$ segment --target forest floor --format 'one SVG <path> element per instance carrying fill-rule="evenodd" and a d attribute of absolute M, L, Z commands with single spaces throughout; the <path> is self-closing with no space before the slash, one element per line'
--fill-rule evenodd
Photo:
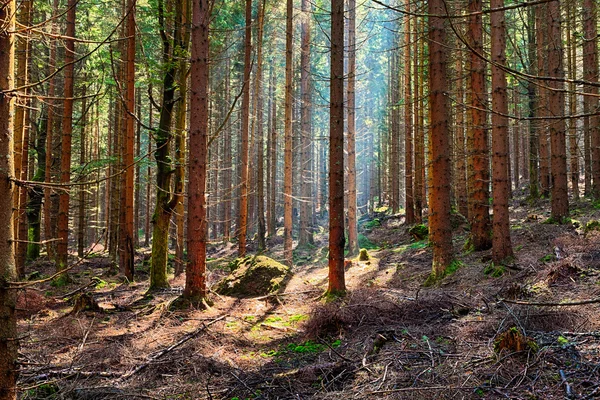
<path fill-rule="evenodd" d="M 384 398 L 407 399 L 525 399 L 600 398 L 600 304 L 549 306 L 600 298 L 600 232 L 584 229 L 588 221 L 600 218 L 600 211 L 585 199 L 572 205 L 574 222 L 561 225 L 548 223 L 548 201 L 533 205 L 515 198 L 511 211 L 512 240 L 517 259 L 508 267 L 491 265 L 489 252 L 465 252 L 463 248 L 468 232 L 463 225 L 455 228 L 456 270 L 435 286 L 423 287 L 431 267 L 431 251 L 426 241 L 417 241 L 408 233 L 401 216 L 373 215 L 361 221 L 361 245 L 369 248 L 370 261 L 353 260 L 346 270 L 348 294 L 344 300 L 325 303 L 320 297 L 327 287 L 326 233 L 317 234 L 315 247 L 296 252 L 292 278 L 277 296 L 244 299 L 211 294 L 214 305 L 207 310 L 172 310 L 170 305 L 182 291 L 184 276 L 172 279 L 172 289 L 147 295 L 148 251 L 141 249 L 137 267 L 138 281 L 128 285 L 107 274 L 111 263 L 99 256 L 86 260 L 71 271 L 73 282 L 59 288 L 46 283 L 20 292 L 21 371 L 20 390 L 22 399 L 361 399 Z M 227 274 L 226 265 L 235 255 L 235 245 L 212 245 L 209 278 L 211 285 Z M 91 294 L 103 310 L 73 312 L 72 291 Z M 36 279 L 53 274 L 53 264 L 39 261 L 27 269 Z M 278 243 L 269 254 L 276 258 L 282 253 Z M 547 305 L 517 304 L 513 302 L 542 303 Z"/>

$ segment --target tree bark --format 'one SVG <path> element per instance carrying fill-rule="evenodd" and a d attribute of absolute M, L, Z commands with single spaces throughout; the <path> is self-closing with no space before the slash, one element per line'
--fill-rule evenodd
<path fill-rule="evenodd" d="M 485 66 L 485 62 L 472 52 L 470 56 L 471 69 L 470 76 L 471 101 L 470 116 L 471 125 L 468 134 L 469 155 L 468 159 L 469 199 L 469 214 L 471 225 L 470 245 L 476 251 L 489 249 L 491 245 L 491 228 L 489 212 L 489 154 L 486 112 Z M 483 31 L 481 14 L 469 16 L 469 38 L 473 51 L 483 55 Z M 476 13 L 482 11 L 482 0 L 469 0 L 469 12 Z"/>
<path fill-rule="evenodd" d="M 284 133 L 285 137 L 284 154 L 284 190 L 283 194 L 284 198 L 284 258 L 287 265 L 292 267 L 293 261 L 293 256 L 292 247 L 293 243 L 292 234 L 292 198 L 293 174 L 292 176 L 293 163 L 292 148 L 293 144 L 292 119 L 293 104 L 292 94 L 293 64 L 292 60 L 293 42 L 293 27 L 292 23 L 293 17 L 293 0 L 287 0 L 286 7 L 286 59 L 285 63 L 286 67 L 285 78 L 285 124 Z"/>
<path fill-rule="evenodd" d="M 250 101 L 250 84 L 252 45 L 252 0 L 246 0 L 245 23 L 245 38 L 244 47 L 245 51 L 244 62 L 243 94 L 241 108 L 241 125 L 241 152 L 240 157 L 241 161 L 240 204 L 238 224 L 238 240 L 239 244 L 238 253 L 238 257 L 244 257 L 246 253 L 246 238 L 248 226 L 248 213 L 249 157 L 249 123 Z"/>
<path fill-rule="evenodd" d="M 447 68 L 446 32 L 443 18 L 429 16 L 429 89 L 430 117 L 431 127 L 430 131 L 431 177 L 431 185 L 429 203 L 430 209 L 429 222 L 430 240 L 433 251 L 432 278 L 437 279 L 443 276 L 453 257 L 452 240 L 452 229 L 450 221 L 451 206 L 450 199 L 450 156 L 449 152 L 450 134 L 448 126 L 449 114 L 447 95 L 448 87 Z M 428 12 L 432 15 L 441 15 L 445 13 L 443 0 L 430 0 L 428 4 Z"/>
<path fill-rule="evenodd" d="M 255 95 L 257 100 L 256 107 L 256 120 L 257 152 L 257 166 L 256 170 L 257 176 L 256 182 L 257 186 L 257 194 L 256 198 L 257 202 L 258 238 L 258 250 L 262 251 L 266 249 L 265 239 L 266 231 L 265 216 L 264 181 L 264 139 L 263 116 L 263 98 L 262 91 L 263 69 L 263 36 L 264 26 L 265 0 L 259 0 L 257 38 L 257 61 L 256 80 Z"/>
<path fill-rule="evenodd" d="M 404 100 L 405 148 L 405 191 L 406 195 L 405 212 L 405 221 L 408 225 L 416 223 L 414 208 L 413 170 L 413 126 L 412 122 L 413 118 L 412 107 L 413 97 L 412 99 L 411 52 L 411 17 L 407 14 L 404 18 L 405 22 L 404 57 L 404 79 L 405 83 Z M 405 0 L 405 7 L 410 13 L 410 0 Z"/>
<path fill-rule="evenodd" d="M 493 218 L 492 257 L 494 263 L 501 264 L 514 256 L 511 243 L 509 219 L 509 208 L 510 178 L 507 166 L 510 162 L 508 156 L 509 151 L 508 112 L 507 86 L 506 75 L 502 67 L 506 65 L 506 29 L 504 12 L 496 12 L 491 14 L 491 41 L 492 73 L 492 132 Z M 491 0 L 490 8 L 504 8 L 504 0 Z"/>
<path fill-rule="evenodd" d="M 356 159 L 356 98 L 355 94 L 356 80 L 356 40 L 355 36 L 356 24 L 356 0 L 348 0 L 348 65 L 347 98 L 347 124 L 348 134 L 347 133 L 348 176 L 348 256 L 351 257 L 358 255 L 359 251 L 357 222 L 358 218 L 357 201 L 357 182 Z"/>
<path fill-rule="evenodd" d="M 8 282 L 16 280 L 17 274 L 14 255 L 13 238 L 14 227 L 13 220 L 13 198 L 17 195 L 14 184 L 11 180 L 14 176 L 13 141 L 14 118 L 13 120 L 14 105 L 13 96 L 0 95 L 0 102 L 0 372 L 0 400 L 15 400 L 17 395 L 16 386 L 18 375 L 18 349 L 16 309 L 16 291 L 9 289 Z M 14 38 L 16 1 L 12 0 L 4 3 L 0 8 L 0 24 L 3 28 L 0 32 L 0 93 L 14 89 Z"/>
<path fill-rule="evenodd" d="M 126 34 L 127 38 L 125 57 L 125 81 L 126 85 L 124 111 L 125 129 L 123 162 L 125 170 L 122 185 L 124 204 L 122 203 L 124 220 L 120 223 L 120 266 L 121 272 L 129 281 L 133 281 L 134 277 L 134 182 L 135 167 L 134 163 L 135 123 L 135 52 L 136 48 L 135 39 L 135 20 L 136 0 L 127 0 Z"/>
<path fill-rule="evenodd" d="M 67 185 L 70 181 L 71 155 L 73 106 L 74 84 L 74 65 L 75 53 L 74 51 L 75 43 L 74 39 L 65 39 L 65 65 L 64 104 L 62 128 L 61 161 L 61 177 L 60 182 Z M 59 194 L 58 229 L 58 237 L 59 239 L 57 251 L 57 270 L 61 271 L 67 268 L 69 228 L 69 206 L 70 196 L 69 191 L 65 190 Z M 67 4 L 68 10 L 67 12 L 66 33 L 67 38 L 75 38 L 75 32 L 76 10 L 77 0 L 69 0 Z"/>
<path fill-rule="evenodd" d="M 597 22 L 597 5 L 595 1 L 591 0 L 584 0 L 582 11 L 584 36 L 583 45 L 583 76 L 584 80 L 597 83 L 599 78 L 598 55 L 598 41 L 597 37 L 598 33 Z M 584 118 L 584 135 L 586 138 L 586 166 L 590 165 L 586 170 L 586 194 L 591 193 L 596 199 L 600 198 L 600 116 L 595 114 Z M 598 87 L 593 85 L 585 85 L 584 89 L 587 95 L 584 96 L 584 113 L 587 115 L 595 112 L 598 107 Z M 592 184 L 589 183 L 590 175 Z"/>
<path fill-rule="evenodd" d="M 550 116 L 557 117 L 564 116 L 565 95 L 564 90 L 564 58 L 562 40 L 560 3 L 551 1 L 548 5 L 549 35 L 548 68 L 549 76 L 558 79 L 552 80 L 549 84 L 552 89 L 549 93 L 548 98 Z M 550 122 L 551 156 L 552 189 L 551 208 L 551 214 L 554 220 L 561 222 L 569 215 L 566 158 L 566 131 L 565 120 L 561 118 Z"/>
<path fill-rule="evenodd" d="M 186 269 L 186 284 L 183 296 L 198 307 L 206 296 L 206 247 L 207 233 L 206 202 L 207 148 L 208 126 L 209 42 L 210 0 L 192 1 L 192 34 L 191 79 L 190 104 L 191 108 L 190 123 L 190 151 L 194 154 L 189 163 L 188 212 L 188 252 L 189 262 Z"/>
<path fill-rule="evenodd" d="M 330 84 L 330 129 L 329 160 L 329 281 L 327 293 L 331 295 L 343 294 L 346 290 L 344 272 L 344 246 L 345 242 L 344 231 L 344 88 L 344 0 L 331 0 L 331 61 Z"/>

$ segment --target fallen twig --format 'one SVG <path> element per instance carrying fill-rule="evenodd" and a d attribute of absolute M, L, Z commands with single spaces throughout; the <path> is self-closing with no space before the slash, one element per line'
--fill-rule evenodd
<path fill-rule="evenodd" d="M 559 373 L 562 381 L 562 385 L 564 385 L 566 394 L 569 398 L 573 397 L 573 395 L 571 387 L 566 378 L 565 372 L 563 370 L 559 370 Z"/>
<path fill-rule="evenodd" d="M 208 323 L 203 325 L 194 331 L 186 335 L 181 339 L 177 342 L 170 346 L 158 352 L 153 355 L 145 362 L 138 365 L 120 377 L 117 381 L 123 381 L 127 379 L 136 374 L 147 367 L 153 362 L 157 360 L 169 352 L 175 349 L 196 336 L 201 332 L 208 328 L 211 325 L 225 318 L 228 315 L 224 315 L 220 317 L 215 319 L 214 319 Z"/>
<path fill-rule="evenodd" d="M 569 302 L 530 302 L 517 300 L 501 299 L 498 301 L 502 302 L 520 305 L 537 306 L 573 306 L 584 305 L 589 304 L 600 303 L 600 297 L 593 299 L 579 301 Z"/>
<path fill-rule="evenodd" d="M 287 296 L 291 295 L 304 294 L 310 293 L 319 292 L 322 290 L 320 289 L 312 289 L 310 290 L 293 292 L 275 293 L 270 294 L 254 298 L 254 300 L 261 300 L 272 297 Z"/>

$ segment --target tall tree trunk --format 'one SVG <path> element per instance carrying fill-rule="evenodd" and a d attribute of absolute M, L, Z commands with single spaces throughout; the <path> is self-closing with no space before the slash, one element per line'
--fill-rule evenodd
<path fill-rule="evenodd" d="M 17 274 L 14 255 L 13 238 L 14 229 L 13 218 L 13 198 L 17 195 L 14 183 L 10 180 L 14 176 L 13 139 L 14 119 L 13 121 L 14 104 L 12 96 L 0 96 L 0 278 L 0 372 L 0 400 L 15 400 L 17 396 L 16 386 L 19 368 L 17 364 L 18 354 L 17 322 L 15 309 L 16 305 L 16 291 L 8 287 L 8 282 L 16 280 Z M 14 86 L 14 38 L 16 1 L 10 0 L 0 5 L 0 24 L 3 28 L 0 32 L 0 93 L 12 90 Z"/>
<path fill-rule="evenodd" d="M 570 176 L 572 192 L 575 200 L 579 200 L 579 157 L 577 125 L 577 120 L 571 117 L 568 121 L 570 164 Z M 571 7 L 567 7 L 567 44 L 568 64 L 569 78 L 573 81 L 577 78 L 577 69 L 576 64 L 577 50 L 573 38 L 573 30 L 576 29 L 575 12 Z M 569 82 L 569 113 L 572 117 L 577 114 L 577 100 L 576 87 L 575 82 Z"/>
<path fill-rule="evenodd" d="M 249 158 L 249 123 L 250 101 L 250 84 L 252 45 L 252 0 L 246 0 L 245 23 L 245 38 L 244 47 L 245 51 L 244 64 L 243 92 L 241 110 L 242 115 L 241 120 L 241 152 L 240 156 L 241 160 L 240 204 L 238 228 L 238 240 L 239 244 L 238 253 L 239 258 L 245 256 L 246 252 L 246 238 L 248 227 L 248 212 Z"/>
<path fill-rule="evenodd" d="M 74 51 L 75 43 L 74 39 L 65 39 L 65 65 L 64 104 L 62 128 L 61 161 L 61 177 L 60 182 L 67 185 L 70 181 L 71 153 L 73 105 L 74 83 L 74 65 L 75 53 Z M 68 190 L 62 190 L 59 197 L 58 226 L 58 237 L 59 239 L 57 251 L 57 270 L 61 271 L 67 268 L 69 225 L 69 207 L 70 195 Z M 75 33 L 76 9 L 77 0 L 68 0 L 67 8 L 66 34 L 67 38 L 75 38 Z"/>
<path fill-rule="evenodd" d="M 348 70 L 347 93 L 347 126 L 348 132 L 347 137 L 348 175 L 348 257 L 358 255 L 359 251 L 357 222 L 358 218 L 357 207 L 357 182 L 356 159 L 356 98 L 355 94 L 356 80 L 356 40 L 355 36 L 356 24 L 356 0 L 348 0 Z M 399 181 L 399 176 L 395 178 Z"/>
<path fill-rule="evenodd" d="M 40 254 L 41 228 L 41 218 L 42 202 L 44 194 L 44 188 L 41 186 L 33 186 L 28 189 L 29 200 L 27 206 L 27 214 L 29 230 L 28 238 L 29 242 L 27 249 L 27 260 L 34 260 L 38 258 Z M 46 171 L 46 148 L 47 130 L 49 106 L 42 106 L 41 116 L 38 124 L 34 150 L 36 154 L 37 162 L 37 168 L 32 180 L 36 182 L 44 182 Z"/>
<path fill-rule="evenodd" d="M 53 98 L 55 95 L 55 85 L 56 79 L 53 75 L 49 80 L 48 91 L 48 111 L 47 132 L 46 155 L 46 169 L 44 178 L 45 182 L 52 182 L 53 172 L 56 168 L 55 164 L 57 157 L 54 151 L 54 137 L 55 117 L 57 117 L 56 109 L 57 103 Z M 43 206 L 44 220 L 44 235 L 46 240 L 55 239 L 56 225 L 52 223 L 53 217 L 53 205 L 56 201 L 56 196 L 49 187 L 44 187 L 44 202 Z M 50 37 L 50 51 L 48 63 L 48 75 L 54 74 L 56 62 L 56 39 Z M 56 258 L 56 246 L 55 242 L 50 242 L 46 245 L 49 258 L 53 260 Z M 58 15 L 58 8 L 59 0 L 53 0 L 53 16 Z M 57 23 L 53 22 L 51 30 L 53 35 L 58 34 Z"/>
<path fill-rule="evenodd" d="M 586 165 L 590 165 L 586 170 L 586 194 L 589 194 L 589 185 L 588 181 L 590 176 L 589 170 L 591 170 L 591 176 L 593 183 L 591 186 L 591 193 L 596 199 L 600 198 L 600 117 L 595 112 L 598 106 L 598 87 L 594 85 L 584 85 L 584 91 L 589 95 L 584 96 L 584 114 L 593 114 L 584 118 L 584 135 L 586 138 Z M 596 2 L 591 0 L 584 0 L 582 11 L 583 13 L 583 27 L 584 31 L 583 50 L 583 77 L 585 81 L 597 83 L 599 78 L 598 55 L 598 49 L 597 6 Z"/>
<path fill-rule="evenodd" d="M 329 282 L 327 293 L 333 295 L 342 294 L 346 291 L 344 272 L 344 246 L 345 242 L 344 231 L 344 88 L 344 0 L 331 0 L 331 61 L 330 84 L 330 129 L 329 160 Z"/>
<path fill-rule="evenodd" d="M 151 229 L 150 225 L 151 219 L 150 212 L 151 196 L 153 183 L 152 176 L 152 169 L 149 162 L 146 172 L 146 190 L 145 213 L 145 227 L 144 231 L 145 235 L 144 240 L 144 246 L 147 247 L 150 245 L 150 237 Z M 148 106 L 149 120 L 148 124 L 149 130 L 147 140 L 147 153 L 150 160 L 151 160 L 152 150 L 152 138 L 150 133 L 153 127 L 153 115 L 154 109 L 151 101 L 150 100 Z M 150 86 L 148 90 L 152 93 L 152 86 Z"/>
<path fill-rule="evenodd" d="M 468 210 L 467 173 L 467 166 L 466 159 L 467 157 L 465 135 L 465 100 L 464 96 L 463 57 L 464 52 L 459 52 L 456 59 L 457 91 L 456 128 L 455 144 L 456 164 L 457 175 L 456 179 L 457 185 L 456 189 L 458 206 L 459 213 L 469 219 Z"/>
<path fill-rule="evenodd" d="M 264 139 L 263 116 L 263 98 L 262 91 L 263 69 L 263 36 L 264 26 L 265 0 L 259 0 L 257 38 L 257 61 L 256 80 L 255 95 L 257 100 L 256 107 L 256 120 L 257 152 L 257 178 L 256 182 L 257 186 L 257 194 L 256 198 L 257 202 L 258 238 L 258 250 L 261 251 L 266 248 L 265 239 L 266 230 L 265 219 L 264 178 Z"/>
<path fill-rule="evenodd" d="M 283 194 L 284 198 L 284 258 L 287 265 L 292 267 L 293 261 L 293 256 L 292 247 L 293 243 L 292 236 L 292 170 L 293 166 L 292 145 L 292 113 L 293 109 L 292 98 L 292 92 L 293 66 L 292 62 L 293 40 L 293 27 L 292 23 L 293 17 L 293 0 L 287 0 L 286 7 L 286 49 L 285 96 L 285 123 L 284 168 L 284 190 Z"/>
<path fill-rule="evenodd" d="M 141 200 L 141 179 L 140 175 L 141 169 L 141 163 L 137 161 L 135 166 L 134 203 L 134 248 L 138 248 L 140 245 L 140 222 Z M 142 124 L 140 119 L 136 123 L 136 143 L 135 147 L 136 157 L 139 161 L 142 152 L 141 149 L 141 130 Z M 137 89 L 136 94 L 136 112 L 140 118 L 142 114 L 141 91 Z"/>
<path fill-rule="evenodd" d="M 172 176 L 177 173 L 171 162 L 171 143 L 173 136 L 171 131 L 176 87 L 175 83 L 179 64 L 174 60 L 175 55 L 186 50 L 187 45 L 182 42 L 181 24 L 183 16 L 184 5 L 183 0 L 175 0 L 174 25 L 172 37 L 173 44 L 172 46 L 167 36 L 165 22 L 165 12 L 162 1 L 159 0 L 159 16 L 160 32 L 163 43 L 163 64 L 166 68 L 162 89 L 163 93 L 158 127 L 155 134 L 156 146 L 155 157 L 157 164 L 156 180 L 157 184 L 156 205 L 153 218 L 152 252 L 150 282 L 150 289 L 170 287 L 167 278 L 167 269 L 169 226 L 173 211 L 180 199 L 182 192 L 175 192 L 171 195 L 172 185 Z M 175 185 L 182 187 L 181 183 L 183 179 L 179 176 Z"/>
<path fill-rule="evenodd" d="M 136 48 L 135 39 L 135 20 L 136 0 L 127 0 L 126 34 L 127 38 L 125 57 L 125 82 L 126 86 L 124 110 L 125 129 L 123 162 L 125 170 L 122 182 L 124 205 L 122 203 L 124 220 L 120 223 L 120 266 L 121 272 L 129 281 L 133 281 L 134 277 L 134 182 L 134 174 L 135 170 L 134 161 L 135 125 L 135 52 Z"/>
<path fill-rule="evenodd" d="M 450 221 L 451 206 L 450 197 L 450 142 L 448 96 L 446 33 L 444 19 L 430 16 L 429 21 L 429 88 L 430 122 L 431 123 L 429 144 L 432 163 L 431 170 L 431 184 L 429 204 L 430 208 L 429 223 L 430 240 L 433 250 L 432 278 L 437 279 L 442 277 L 453 259 L 452 238 L 452 229 Z M 428 11 L 430 15 L 443 15 L 445 9 L 443 0 L 430 0 L 428 4 Z"/>
<path fill-rule="evenodd" d="M 538 122 L 532 119 L 538 115 L 539 104 L 536 91 L 536 82 L 529 80 L 527 88 L 528 99 L 529 135 L 529 196 L 532 200 L 540 197 L 539 174 L 539 157 Z M 534 7 L 529 7 L 527 11 L 528 27 L 527 31 L 528 43 L 528 73 L 534 76 L 537 72 L 537 58 L 536 47 L 537 49 L 535 30 L 535 12 Z"/>
<path fill-rule="evenodd" d="M 491 41 L 492 73 L 492 107 L 494 111 L 492 115 L 492 148 L 493 222 L 492 255 L 494 263 L 501 263 L 514 256 L 511 243 L 509 219 L 509 208 L 510 178 L 507 166 L 510 162 L 508 158 L 509 148 L 507 83 L 506 74 L 502 68 L 506 63 L 506 29 L 504 11 L 491 13 Z M 504 0 L 491 0 L 490 7 L 499 9 L 504 7 Z"/>
<path fill-rule="evenodd" d="M 270 74 L 269 103 L 269 125 L 268 132 L 269 136 L 268 145 L 268 150 L 269 154 L 268 159 L 268 171 L 269 175 L 267 179 L 268 204 L 267 207 L 267 235 L 273 238 L 276 234 L 276 208 L 277 156 L 277 124 L 276 105 L 277 101 L 275 97 L 276 83 L 276 76 L 271 62 Z"/>
<path fill-rule="evenodd" d="M 85 187 L 78 187 L 77 214 L 77 247 L 78 257 L 83 258 L 86 240 L 86 191 L 89 190 Z M 81 103 L 81 120 L 79 164 L 80 168 L 84 167 L 87 158 L 86 151 L 86 145 L 87 139 L 86 135 L 87 123 L 87 106 L 86 89 L 84 86 L 82 93 L 83 99 Z M 86 176 L 87 176 L 84 169 L 80 173 L 84 180 Z"/>
<path fill-rule="evenodd" d="M 224 145 L 223 155 L 224 165 L 223 183 L 224 189 L 224 207 L 223 230 L 223 239 L 226 243 L 230 240 L 231 224 L 232 195 L 233 191 L 232 184 L 232 161 L 231 152 L 232 148 L 231 125 L 229 121 L 224 128 L 224 135 L 223 139 Z M 229 87 L 231 87 L 230 82 L 231 71 L 229 58 L 227 58 L 226 63 L 225 96 L 226 105 L 230 103 Z"/>
<path fill-rule="evenodd" d="M 206 201 L 207 151 L 208 126 L 209 44 L 210 0 L 192 1 L 192 34 L 191 79 L 190 104 L 191 108 L 190 123 L 190 135 L 189 146 L 195 157 L 190 157 L 189 169 L 188 204 L 188 252 L 189 262 L 186 268 L 186 283 L 184 293 L 184 297 L 196 306 L 200 306 L 206 295 L 206 248 L 207 234 Z"/>
<path fill-rule="evenodd" d="M 15 112 L 14 137 L 15 176 L 24 180 L 28 180 L 28 142 L 30 121 L 28 117 L 31 103 L 27 95 L 17 99 L 17 104 Z M 18 277 L 23 277 L 26 257 L 27 243 L 27 227 L 26 212 L 27 191 L 26 187 L 20 187 L 14 199 L 15 236 L 22 242 L 15 242 L 16 254 L 16 265 Z M 28 31 L 22 37 L 18 39 L 16 47 L 17 60 L 16 83 L 17 87 L 22 87 L 28 83 L 30 44 Z M 18 14 L 20 25 L 29 26 L 31 21 L 32 5 L 32 0 L 23 0 L 20 5 Z M 24 94 L 28 95 L 28 89 L 23 89 Z"/>
<path fill-rule="evenodd" d="M 548 70 L 549 76 L 557 79 L 550 82 L 550 87 L 555 90 L 550 91 L 548 98 L 550 117 L 563 117 L 565 104 L 564 87 L 564 58 L 562 41 L 560 4 L 556 2 L 548 3 L 549 33 Z M 551 153 L 552 191 L 551 206 L 553 218 L 557 221 L 561 221 L 569 215 L 566 158 L 566 128 L 564 118 L 551 121 L 550 125 Z"/>
<path fill-rule="evenodd" d="M 470 246 L 477 251 L 491 248 L 491 228 L 489 212 L 489 155 L 486 113 L 485 63 L 477 54 L 471 53 L 470 58 L 471 67 L 470 78 L 471 99 L 470 118 L 471 125 L 468 132 L 469 156 L 468 162 L 469 196 L 469 212 L 471 227 Z M 483 54 L 483 36 L 482 17 L 479 13 L 469 16 L 469 34 L 471 46 L 476 53 Z M 469 12 L 476 13 L 482 11 L 482 0 L 469 0 Z"/>
<path fill-rule="evenodd" d="M 548 20 L 547 4 L 541 4 L 535 7 L 536 20 L 537 74 L 540 76 L 549 76 L 549 55 Z M 539 174 L 540 180 L 541 196 L 548 198 L 550 191 L 550 148 L 548 140 L 548 121 L 543 121 L 538 128 L 539 154 Z M 538 106 L 540 110 L 537 116 L 547 116 L 549 113 L 549 91 L 540 85 L 538 88 Z"/>
<path fill-rule="evenodd" d="M 423 173 L 425 168 L 424 143 L 423 115 L 424 111 L 423 107 L 423 89 L 424 81 L 423 77 L 424 73 L 422 68 L 419 68 L 421 59 L 420 44 L 421 40 L 414 40 L 413 57 L 413 71 L 415 94 L 415 100 L 413 103 L 415 141 L 414 146 L 414 183 L 415 219 L 417 223 L 422 223 L 422 211 L 424 206 L 423 189 L 425 185 L 423 177 Z M 424 24 L 417 18 L 415 21 L 415 32 L 420 32 Z"/>
<path fill-rule="evenodd" d="M 404 59 L 404 79 L 405 83 L 404 102 L 405 145 L 405 191 L 406 195 L 405 212 L 406 217 L 405 220 L 406 224 L 413 224 L 416 222 L 414 210 L 413 168 L 413 132 L 412 93 L 411 82 L 412 84 L 411 67 L 411 17 L 407 14 L 404 19 L 405 20 Z M 410 0 L 405 0 L 405 9 L 410 13 Z"/>

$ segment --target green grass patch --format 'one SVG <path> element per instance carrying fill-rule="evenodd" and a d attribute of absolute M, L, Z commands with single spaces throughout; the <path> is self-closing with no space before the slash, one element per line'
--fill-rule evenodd
<path fill-rule="evenodd" d="M 555 255 L 553 254 L 547 254 L 539 259 L 539 261 L 546 263 L 556 261 L 557 259 Z"/>
<path fill-rule="evenodd" d="M 369 221 L 363 224 L 363 228 L 366 229 L 373 229 L 381 226 L 381 221 L 377 218 L 374 219 Z"/>
<path fill-rule="evenodd" d="M 378 246 L 369 240 L 365 235 L 359 233 L 358 238 L 358 243 L 360 248 L 370 250 L 374 250 L 378 249 Z"/>
<path fill-rule="evenodd" d="M 506 271 L 504 266 L 502 265 L 495 265 L 493 262 L 489 264 L 484 268 L 484 274 L 490 277 L 497 278 L 503 275 Z"/>

